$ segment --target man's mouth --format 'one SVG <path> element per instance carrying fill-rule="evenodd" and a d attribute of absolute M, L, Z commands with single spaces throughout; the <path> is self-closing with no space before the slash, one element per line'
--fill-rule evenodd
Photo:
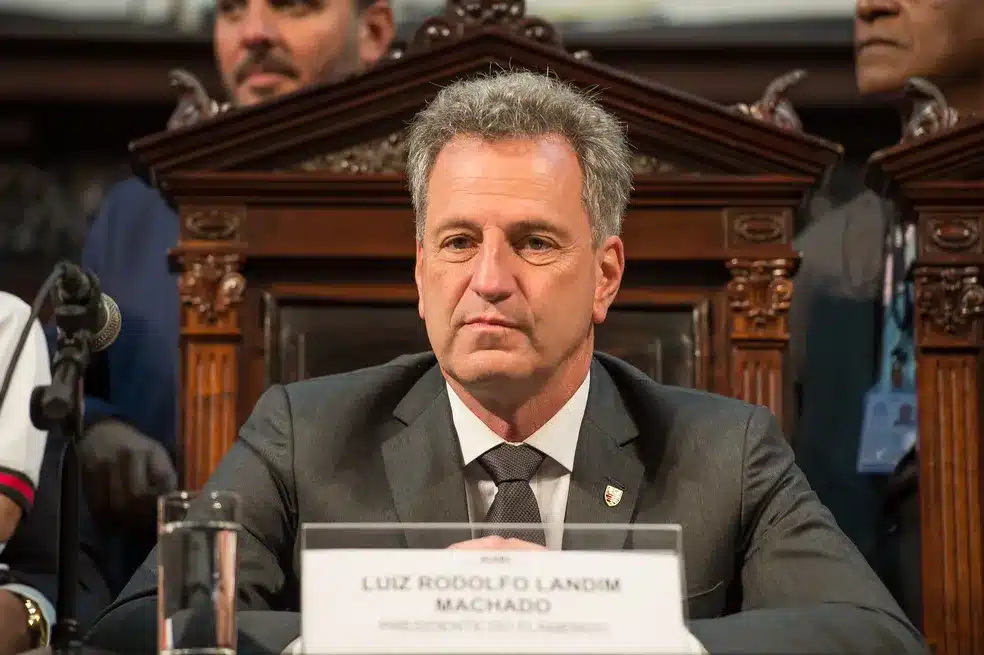
<path fill-rule="evenodd" d="M 517 325 L 505 319 L 496 317 L 477 317 L 467 321 L 466 325 L 478 327 L 491 327 L 510 328 L 515 329 Z"/>
<path fill-rule="evenodd" d="M 242 76 L 241 84 L 252 86 L 273 86 L 281 83 L 288 77 L 280 72 L 259 69 L 248 72 Z"/>
<path fill-rule="evenodd" d="M 871 37 L 858 40 L 855 46 L 856 52 L 861 52 L 868 49 L 885 48 L 889 48 L 896 49 L 900 47 L 899 43 L 889 39 L 878 37 Z"/>

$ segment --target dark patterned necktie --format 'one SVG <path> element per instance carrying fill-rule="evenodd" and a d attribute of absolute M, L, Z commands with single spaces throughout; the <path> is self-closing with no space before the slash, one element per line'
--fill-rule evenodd
<path fill-rule="evenodd" d="M 496 495 L 485 517 L 485 523 L 543 523 L 537 502 L 529 482 L 544 460 L 544 454 L 529 446 L 502 444 L 484 453 L 479 459 L 480 464 L 488 473 L 497 487 Z M 542 529 L 536 531 L 524 530 L 506 530 L 484 531 L 486 535 L 497 535 L 507 538 L 515 538 L 545 546 L 545 537 Z"/>

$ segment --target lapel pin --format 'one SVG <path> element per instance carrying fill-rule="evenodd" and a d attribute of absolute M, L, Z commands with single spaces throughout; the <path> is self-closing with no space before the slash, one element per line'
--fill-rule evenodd
<path fill-rule="evenodd" d="M 610 507 L 616 507 L 620 502 L 623 495 L 623 490 L 613 485 L 607 485 L 604 494 L 605 503 Z"/>

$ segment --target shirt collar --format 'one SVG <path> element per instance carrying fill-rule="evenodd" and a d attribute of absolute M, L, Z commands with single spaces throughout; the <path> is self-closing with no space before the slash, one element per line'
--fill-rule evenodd
<path fill-rule="evenodd" d="M 590 371 L 579 388 L 558 412 L 538 430 L 525 440 L 525 444 L 535 448 L 563 466 L 568 472 L 572 472 L 577 442 L 586 407 L 590 382 Z M 490 449 L 506 442 L 481 421 L 472 411 L 468 409 L 450 386 L 446 384 L 454 424 L 465 465 L 468 465 Z"/>

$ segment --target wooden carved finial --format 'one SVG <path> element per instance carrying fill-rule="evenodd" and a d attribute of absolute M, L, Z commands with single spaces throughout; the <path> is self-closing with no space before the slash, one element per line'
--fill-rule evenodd
<path fill-rule="evenodd" d="M 444 16 L 430 18 L 422 24 L 415 34 L 409 47 L 410 51 L 425 50 L 433 46 L 457 40 L 469 33 L 484 27 L 497 26 L 503 27 L 537 42 L 562 48 L 563 44 L 558 30 L 545 20 L 536 17 L 526 16 L 525 0 L 447 0 Z"/>
<path fill-rule="evenodd" d="M 949 106 L 943 94 L 939 88 L 924 78 L 914 77 L 909 79 L 904 92 L 913 104 L 908 117 L 904 122 L 902 134 L 902 142 L 910 141 L 934 134 L 938 132 L 955 126 L 960 118 L 957 111 Z"/>
<path fill-rule="evenodd" d="M 801 82 L 809 74 L 803 69 L 796 69 L 777 78 L 768 85 L 761 99 L 751 105 L 739 104 L 734 107 L 739 112 L 789 131 L 802 131 L 802 124 L 792 104 L 786 95 L 791 88 Z"/>
<path fill-rule="evenodd" d="M 220 104 L 210 98 L 201 82 L 191 73 L 182 69 L 172 69 L 169 75 L 170 86 L 178 91 L 178 103 L 167 123 L 167 129 L 172 130 L 191 125 L 213 117 L 229 108 L 228 104 Z"/>

